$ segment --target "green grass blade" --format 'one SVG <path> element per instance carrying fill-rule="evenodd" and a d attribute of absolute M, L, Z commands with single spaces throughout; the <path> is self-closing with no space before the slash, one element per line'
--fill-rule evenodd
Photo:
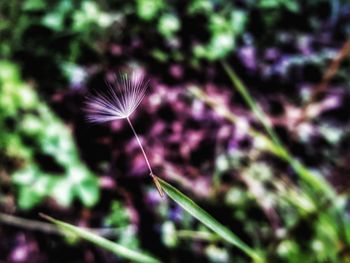
<path fill-rule="evenodd" d="M 273 130 L 271 125 L 267 117 L 261 108 L 250 95 L 246 87 L 233 70 L 226 62 L 223 62 L 223 66 L 230 79 L 236 88 L 237 90 L 251 109 L 252 110 L 254 114 L 262 124 L 267 132 L 271 138 L 275 143 L 276 144 L 281 145 L 281 143 L 278 137 Z"/>
<path fill-rule="evenodd" d="M 238 248 L 244 252 L 249 256 L 256 262 L 264 262 L 260 255 L 242 241 L 232 232 L 226 227 L 221 224 L 215 219 L 205 211 L 201 208 L 189 198 L 168 183 L 163 180 L 159 178 L 158 179 L 163 189 L 167 195 L 189 213 L 201 222 L 215 233 L 224 240 L 230 243 Z"/>
<path fill-rule="evenodd" d="M 249 93 L 247 88 L 234 71 L 226 62 L 222 62 L 224 69 L 228 75 L 234 86 L 243 98 L 247 104 L 253 112 L 256 117 L 261 123 L 275 145 L 276 147 L 275 153 L 288 162 L 299 176 L 303 182 L 307 184 L 308 188 L 320 192 L 330 198 L 334 198 L 335 194 L 334 191 L 323 177 L 319 177 L 313 173 L 291 155 L 286 147 L 282 143 L 273 129 L 267 117 L 264 112 L 254 99 Z"/>
<path fill-rule="evenodd" d="M 69 224 L 55 219 L 51 217 L 41 214 L 42 217 L 49 221 L 53 223 L 66 234 L 72 234 L 80 238 L 88 241 L 117 255 L 124 258 L 133 261 L 131 262 L 154 263 L 160 263 L 160 261 L 152 257 L 142 253 L 134 251 L 99 236 L 91 232 L 75 226 Z"/>
<path fill-rule="evenodd" d="M 221 240 L 222 239 L 215 234 L 215 233 L 205 231 L 201 231 L 183 230 L 178 230 L 177 232 L 176 230 L 176 235 L 178 238 L 182 238 L 187 239 L 185 238 L 196 240 L 215 241 Z"/>

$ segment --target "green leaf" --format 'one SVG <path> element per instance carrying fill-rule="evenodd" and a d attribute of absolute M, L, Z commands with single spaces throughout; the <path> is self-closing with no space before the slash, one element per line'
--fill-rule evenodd
<path fill-rule="evenodd" d="M 88 179 L 83 181 L 75 186 L 75 190 L 77 195 L 80 199 L 84 205 L 90 207 L 96 204 L 99 198 L 99 193 L 98 182 L 96 178 L 92 177 Z"/>
<path fill-rule="evenodd" d="M 158 31 L 166 38 L 171 38 L 180 28 L 180 21 L 177 16 L 176 16 L 172 14 L 165 14 L 160 17 L 157 28 L 158 28 Z"/>
<path fill-rule="evenodd" d="M 160 261 L 148 255 L 135 251 L 129 249 L 129 248 L 122 246 L 104 238 L 97 235 L 89 231 L 69 224 L 53 218 L 46 215 L 40 214 L 42 217 L 58 226 L 58 228 L 62 230 L 64 234 L 71 234 L 79 237 L 92 243 L 113 253 L 119 256 L 132 261 L 132 262 L 153 263 L 159 263 Z"/>
<path fill-rule="evenodd" d="M 29 210 L 33 208 L 36 205 L 40 203 L 43 197 L 42 196 L 42 195 L 36 192 L 30 188 L 28 187 L 23 187 L 19 189 L 19 192 L 17 200 L 18 205 L 20 209 L 25 210 Z"/>
<path fill-rule="evenodd" d="M 39 11 L 44 10 L 47 6 L 47 4 L 42 0 L 28 0 L 24 2 L 22 9 L 25 11 Z"/>
<path fill-rule="evenodd" d="M 146 21 L 150 21 L 157 17 L 157 16 L 164 6 L 165 4 L 163 0 L 137 0 L 136 3 L 136 12 L 138 16 L 142 19 Z"/>
<path fill-rule="evenodd" d="M 64 207 L 67 207 L 72 203 L 73 199 L 73 187 L 71 183 L 67 180 L 63 179 L 64 180 L 57 180 L 51 192 L 51 196 L 58 202 L 58 204 Z"/>
<path fill-rule="evenodd" d="M 33 88 L 22 80 L 20 74 L 18 66 L 8 61 L 0 61 L 0 128 L 1 132 L 0 147 L 10 159 L 19 160 L 24 164 L 13 171 L 11 175 L 12 182 L 18 194 L 18 205 L 20 209 L 28 210 L 41 203 L 48 197 L 55 199 L 61 206 L 69 207 L 77 198 L 86 206 L 93 206 L 99 200 L 99 187 L 97 178 L 82 162 L 70 130 L 50 109 L 38 96 Z M 35 158 L 40 154 L 51 159 L 59 169 L 55 172 L 47 172 Z M 14 121 L 13 128 L 7 129 L 3 121 L 8 118 Z M 70 1 L 63 0 L 61 9 L 69 11 Z M 29 139 L 31 143 L 25 143 Z"/>
<path fill-rule="evenodd" d="M 166 194 L 190 214 L 197 219 L 223 239 L 228 242 L 240 249 L 257 262 L 263 262 L 263 259 L 251 248 L 242 241 L 232 232 L 228 228 L 224 226 L 215 219 L 205 211 L 189 198 L 168 183 L 163 180 L 159 178 L 158 179 L 161 185 Z"/>

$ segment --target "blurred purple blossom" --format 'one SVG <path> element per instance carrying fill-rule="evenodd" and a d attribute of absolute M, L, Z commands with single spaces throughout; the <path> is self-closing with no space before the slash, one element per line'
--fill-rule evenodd
<path fill-rule="evenodd" d="M 240 48 L 238 51 L 238 55 L 242 62 L 249 70 L 254 71 L 257 69 L 256 51 L 255 47 L 251 46 L 247 46 Z"/>

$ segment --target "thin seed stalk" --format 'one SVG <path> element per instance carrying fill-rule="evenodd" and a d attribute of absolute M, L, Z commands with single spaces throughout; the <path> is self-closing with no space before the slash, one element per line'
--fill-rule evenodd
<path fill-rule="evenodd" d="M 163 197 L 164 195 L 164 193 L 160 184 L 157 178 L 154 174 L 147 156 L 145 151 L 133 125 L 128 116 L 127 118 L 126 118 L 133 132 L 141 150 L 143 154 L 145 160 L 150 172 L 150 174 L 149 174 L 152 178 L 153 182 L 155 185 L 158 191 L 160 196 Z"/>

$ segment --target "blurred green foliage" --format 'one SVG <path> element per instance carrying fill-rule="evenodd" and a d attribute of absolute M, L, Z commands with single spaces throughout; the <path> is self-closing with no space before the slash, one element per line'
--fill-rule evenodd
<path fill-rule="evenodd" d="M 138 16 L 142 19 L 146 21 L 150 21 L 156 18 L 159 14 L 162 9 L 167 5 L 166 1 L 160 0 L 137 0 L 136 3 L 136 9 Z"/>
<path fill-rule="evenodd" d="M 157 24 L 157 32 L 164 38 L 165 46 L 171 46 L 171 52 L 159 49 L 160 45 L 153 50 L 151 54 L 157 59 L 163 62 L 173 59 L 183 61 L 184 59 L 183 54 L 177 52 L 187 45 L 191 44 L 189 64 L 197 65 L 201 59 L 208 60 L 216 60 L 226 56 L 235 49 L 235 44 L 236 38 L 242 34 L 245 27 L 247 14 L 241 9 L 236 9 L 234 5 L 223 1 L 218 2 L 197 0 L 191 1 L 184 3 L 187 17 L 194 20 L 198 17 L 207 22 L 200 26 L 205 30 L 200 38 L 196 39 L 195 31 L 190 43 L 184 43 L 185 39 L 182 39 L 183 35 L 181 34 L 187 30 L 194 30 L 187 25 L 182 25 L 178 11 L 173 3 L 160 0 L 155 1 L 149 0 L 138 0 L 136 12 L 141 19 L 147 22 L 152 21 Z"/>
<path fill-rule="evenodd" d="M 18 204 L 21 209 L 30 209 L 44 201 L 46 197 L 51 197 L 63 206 L 69 207 L 75 199 L 79 200 L 86 206 L 94 206 L 99 198 L 99 191 L 98 180 L 81 161 L 70 131 L 54 114 L 38 95 L 39 91 L 28 85 L 22 80 L 20 70 L 24 68 L 34 71 L 29 73 L 38 83 L 39 89 L 46 94 L 72 79 L 72 69 L 78 68 L 77 64 L 82 56 L 82 52 L 94 52 L 90 41 L 93 36 L 102 35 L 101 29 L 111 25 L 119 16 L 103 12 L 97 3 L 92 1 L 58 1 L 27 0 L 23 1 L 0 2 L 0 7 L 2 18 L 0 22 L 0 35 L 2 40 L 0 46 L 0 57 L 9 59 L 0 61 L 0 98 L 0 115 L 1 135 L 0 144 L 2 159 L 9 160 L 14 164 L 11 173 L 12 181 L 18 192 Z M 35 61 L 36 65 L 26 65 L 30 61 Z M 10 61 L 16 57 L 17 65 Z M 46 163 L 46 167 L 40 167 L 41 163 Z M 27 69 L 23 74 L 28 74 Z"/>
<path fill-rule="evenodd" d="M 21 209 L 30 209 L 39 204 L 48 196 L 53 197 L 61 206 L 70 206 L 75 199 L 80 200 L 85 206 L 93 206 L 98 201 L 99 191 L 97 178 L 82 164 L 70 131 L 52 112 L 45 103 L 41 101 L 32 87 L 22 81 L 18 69 L 13 63 L 6 61 L 0 61 L 0 127 L 1 131 L 0 144 L 2 159 L 17 160 L 17 165 L 13 167 L 14 171 L 11 178 L 18 191 L 18 204 Z"/>
<path fill-rule="evenodd" d="M 110 210 L 108 214 L 104 220 L 104 224 L 109 228 L 115 228 L 120 229 L 120 233 L 116 241 L 120 244 L 131 249 L 139 249 L 139 241 L 137 238 L 136 228 L 131 221 L 131 217 L 130 213 L 126 208 L 121 202 L 115 200 L 112 202 Z"/>
<path fill-rule="evenodd" d="M 194 55 L 199 58 L 205 58 L 210 60 L 214 60 L 225 57 L 231 52 L 235 49 L 235 39 L 243 32 L 245 24 L 246 19 L 246 15 L 243 11 L 235 10 L 232 11 L 229 16 L 226 17 L 216 13 L 212 8 L 208 14 L 209 22 L 208 27 L 211 37 L 208 43 L 200 44 L 194 46 Z"/>
<path fill-rule="evenodd" d="M 259 1 L 259 7 L 263 9 L 269 9 L 284 8 L 292 12 L 298 12 L 300 7 L 298 1 L 282 0 L 261 0 L 263 1 Z"/>

